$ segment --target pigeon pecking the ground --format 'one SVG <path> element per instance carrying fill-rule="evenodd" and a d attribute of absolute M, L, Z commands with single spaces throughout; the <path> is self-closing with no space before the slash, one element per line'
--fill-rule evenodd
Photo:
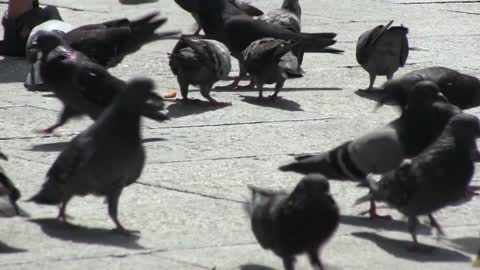
<path fill-rule="evenodd" d="M 370 79 L 370 86 L 365 90 L 371 90 L 375 81 L 377 75 L 386 75 L 387 80 L 391 80 L 394 74 L 399 68 L 404 66 L 408 57 L 409 51 L 409 45 L 407 36 L 408 32 L 408 28 L 401 26 L 397 26 L 391 27 L 394 21 L 390 21 L 387 25 L 379 25 L 374 28 L 369 30 L 361 35 L 358 40 L 356 50 L 356 57 L 359 64 L 369 73 Z"/>
<path fill-rule="evenodd" d="M 412 91 L 414 85 L 421 81 L 430 81 L 436 84 L 449 102 L 463 109 L 467 109 L 479 106 L 480 104 L 480 81 L 475 77 L 457 71 L 449 68 L 438 66 L 434 66 L 413 71 L 406 74 L 400 78 L 387 82 L 383 86 L 385 94 L 380 100 L 380 104 L 389 103 L 393 100 L 395 100 L 394 104 L 401 106 L 405 106 L 408 96 Z"/>
<path fill-rule="evenodd" d="M 478 118 L 469 114 L 461 113 L 452 117 L 440 137 L 422 153 L 410 160 L 405 160 L 400 167 L 386 174 L 377 182 L 371 177 L 367 177 L 372 196 L 376 200 L 386 202 L 403 214 L 408 217 L 408 228 L 414 243 L 413 250 L 423 250 L 424 246 L 418 243 L 416 235 L 417 215 L 428 215 L 431 224 L 440 234 L 444 234 L 440 225 L 433 216 L 434 212 L 449 205 L 460 201 L 464 196 L 467 188 L 473 176 L 475 168 L 473 160 L 473 149 L 476 148 L 475 139 L 480 136 L 480 124 Z"/>
<path fill-rule="evenodd" d="M 21 210 L 19 206 L 17 204 L 18 199 L 22 196 L 19 190 L 15 186 L 2 167 L 0 165 L 0 185 L 1 183 L 0 191 L 0 195 L 4 195 L 8 196 L 9 202 L 11 206 L 15 212 L 16 215 L 22 215 L 23 210 Z M 7 156 L 1 152 L 0 153 L 0 159 L 4 160 L 8 160 Z"/>
<path fill-rule="evenodd" d="M 269 97 L 275 99 L 282 88 L 285 82 L 289 78 L 297 78 L 302 77 L 302 73 L 298 73 L 299 64 L 297 58 L 292 54 L 292 50 L 300 46 L 300 42 L 289 42 L 277 39 L 269 38 L 263 38 L 252 43 L 242 52 L 242 61 L 247 72 L 251 74 L 252 80 L 257 86 L 259 93 L 258 98 L 263 98 L 263 88 L 264 84 L 270 84 L 275 83 L 275 93 Z"/>
<path fill-rule="evenodd" d="M 196 85 L 200 86 L 200 91 L 203 97 L 210 101 L 210 104 L 217 105 L 226 103 L 219 102 L 210 96 L 210 92 L 214 84 L 220 80 L 225 79 L 228 75 L 231 69 L 231 64 L 230 53 L 225 45 L 217 41 L 205 39 L 196 40 L 190 39 L 186 37 L 182 37 L 177 44 L 169 56 L 170 59 L 169 64 L 172 71 L 177 77 L 183 100 L 183 102 L 189 102 L 188 95 L 189 85 Z"/>
<path fill-rule="evenodd" d="M 171 38 L 178 35 L 179 31 L 171 31 L 155 33 L 156 30 L 167 22 L 167 18 L 159 17 L 160 13 L 156 11 L 134 20 L 130 20 L 125 18 L 109 21 L 103 23 L 86 25 L 76 28 L 68 32 L 64 37 L 66 42 L 74 49 L 81 52 L 98 64 L 108 68 L 114 67 L 123 60 L 124 57 L 137 51 L 144 45 L 154 41 Z"/>
<path fill-rule="evenodd" d="M 252 198 L 246 207 L 251 217 L 251 227 L 256 238 L 262 248 L 271 250 L 282 259 L 286 270 L 293 270 L 296 255 L 307 253 L 313 267 L 318 270 L 324 270 L 320 259 L 319 251 L 336 230 L 339 223 L 339 210 L 332 196 L 329 192 L 329 183 L 323 175 L 313 174 L 304 177 L 290 194 L 262 189 L 250 186 L 252 193 Z"/>
<path fill-rule="evenodd" d="M 398 167 L 404 159 L 416 156 L 437 139 L 452 116 L 460 114 L 461 110 L 453 105 L 445 103 L 445 99 L 440 93 L 435 84 L 427 82 L 421 82 L 415 86 L 416 90 L 414 95 L 410 96 L 409 106 L 405 108 L 400 117 L 387 125 L 372 131 L 354 140 L 345 143 L 333 149 L 318 155 L 308 155 L 296 157 L 297 161 L 280 167 L 281 171 L 291 171 L 304 174 L 315 173 L 321 173 L 330 179 L 349 180 L 364 182 L 368 174 L 379 174 L 386 173 Z M 369 212 L 371 218 L 383 218 L 377 212 L 373 199 Z"/>
<path fill-rule="evenodd" d="M 198 13 L 202 2 L 201 0 L 174 0 L 181 8 L 190 13 L 195 20 L 198 27 L 194 33 L 194 35 L 198 35 L 203 28 L 200 22 Z M 248 1 L 242 0 L 228 0 L 237 10 L 241 14 L 243 13 L 250 16 L 258 16 L 263 15 L 263 11 L 250 4 Z"/>
<path fill-rule="evenodd" d="M 47 88 L 54 92 L 56 96 L 63 103 L 64 107 L 59 120 L 56 124 L 44 130 L 39 130 L 39 132 L 46 133 L 50 133 L 73 117 L 88 114 L 92 119 L 96 119 L 107 106 L 109 106 L 117 95 L 125 90 L 126 86 L 125 82 L 113 76 L 103 67 L 93 62 L 87 57 L 81 53 L 72 49 L 56 32 L 42 32 L 30 46 L 41 51 L 41 55 L 40 74 Z M 158 121 L 162 121 L 168 118 L 159 111 L 163 109 L 163 99 L 158 95 L 151 91 L 149 94 L 152 102 L 147 103 L 143 105 L 142 115 Z"/>
<path fill-rule="evenodd" d="M 106 197 L 109 214 L 116 226 L 116 231 L 127 234 L 133 232 L 124 228 L 119 221 L 117 215 L 119 198 L 124 188 L 133 183 L 140 177 L 145 161 L 145 151 L 141 141 L 141 112 L 144 104 L 149 98 L 154 88 L 153 82 L 149 79 L 138 78 L 130 81 L 125 91 L 116 98 L 112 105 L 108 107 L 94 124 L 74 138 L 61 153 L 47 173 L 46 181 L 39 192 L 29 200 L 39 204 L 56 205 L 61 205 L 58 217 L 59 221 L 66 222 L 66 207 L 70 199 L 76 195 L 82 196 L 93 194 Z"/>
<path fill-rule="evenodd" d="M 336 33 L 297 33 L 278 25 L 273 24 L 247 16 L 241 13 L 227 0 L 212 0 L 206 2 L 200 6 L 199 13 L 199 18 L 206 34 L 211 38 L 218 40 L 225 44 L 229 49 L 234 57 L 240 61 L 240 76 L 235 79 L 232 84 L 222 88 L 237 88 L 240 81 L 245 74 L 245 70 L 241 61 L 241 53 L 253 42 L 260 39 L 269 37 L 284 40 L 290 40 L 299 41 L 305 52 L 328 53 L 333 53 L 338 54 L 344 51 L 328 47 L 336 43 L 335 39 Z"/>

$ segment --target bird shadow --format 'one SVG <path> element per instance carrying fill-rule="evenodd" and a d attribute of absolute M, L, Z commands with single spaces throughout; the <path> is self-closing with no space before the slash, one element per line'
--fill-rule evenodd
<path fill-rule="evenodd" d="M 123 5 L 133 5 L 142 4 L 158 2 L 158 0 L 120 0 L 119 2 Z"/>
<path fill-rule="evenodd" d="M 278 109 L 289 111 L 303 111 L 303 109 L 301 109 L 301 105 L 291 100 L 286 99 L 281 97 L 277 97 L 276 99 L 272 99 L 268 98 L 260 99 L 257 97 L 239 95 L 242 99 L 242 101 L 253 105 Z"/>
<path fill-rule="evenodd" d="M 0 241 L 0 254 L 11 254 L 16 253 L 27 252 L 27 250 L 26 249 L 16 248 L 8 245 Z"/>
<path fill-rule="evenodd" d="M 240 270 L 275 270 L 277 269 L 273 268 L 267 266 L 256 264 L 245 264 L 243 265 L 239 266 Z"/>
<path fill-rule="evenodd" d="M 43 94 L 42 97 L 52 98 L 56 98 L 57 96 L 55 94 L 51 93 L 46 93 L 48 94 Z"/>
<path fill-rule="evenodd" d="M 87 244 L 96 244 L 106 246 L 112 246 L 135 250 L 146 249 L 137 243 L 139 236 L 126 236 L 115 234 L 112 230 L 96 228 L 92 228 L 71 224 L 64 224 L 55 219 L 30 219 L 29 221 L 38 225 L 44 233 L 53 238 L 56 238 L 61 240 Z"/>
<path fill-rule="evenodd" d="M 451 250 L 441 247 L 425 246 L 432 248 L 432 252 L 419 252 L 409 251 L 408 248 L 412 246 L 413 242 L 411 241 L 393 239 L 378 235 L 379 234 L 368 232 L 354 232 L 352 235 L 359 238 L 369 240 L 388 253 L 396 257 L 411 260 L 423 262 L 465 262 L 470 261 L 470 258 L 463 254 L 457 251 Z"/>
<path fill-rule="evenodd" d="M 173 105 L 168 106 L 166 115 L 171 118 L 178 118 L 193 115 L 199 114 L 220 109 L 230 106 L 229 104 L 213 105 L 210 102 L 201 100 L 195 100 L 189 103 L 184 103 L 178 99 Z"/>
<path fill-rule="evenodd" d="M 407 226 L 406 222 L 401 221 L 397 220 L 385 220 L 375 219 L 371 220 L 370 218 L 366 217 L 356 216 L 342 215 L 340 221 L 342 224 L 354 226 L 363 227 L 369 228 L 377 230 L 395 231 L 404 232 L 408 232 Z M 424 224 L 419 224 L 417 227 L 417 234 L 422 235 L 431 235 L 431 227 Z"/>
<path fill-rule="evenodd" d="M 30 70 L 30 64 L 26 62 L 24 58 L 16 57 L 5 57 L 0 60 L 0 83 L 8 83 L 21 82 L 25 82 L 25 81 Z"/>
<path fill-rule="evenodd" d="M 150 143 L 162 141 L 166 141 L 168 139 L 162 138 L 144 138 L 143 140 L 142 138 L 142 143 Z"/>
<path fill-rule="evenodd" d="M 342 88 L 334 87 L 283 87 L 280 92 L 294 92 L 299 91 L 297 92 L 306 91 L 340 91 L 344 90 Z M 214 91 L 217 92 L 257 92 L 259 91 L 255 88 L 249 88 L 233 89 L 229 89 L 215 88 Z M 271 87 L 269 88 L 263 88 L 264 91 L 273 91 L 276 89 Z M 198 90 L 192 90 L 195 91 L 200 91 Z"/>
<path fill-rule="evenodd" d="M 450 239 L 448 240 L 448 244 L 453 247 L 467 253 L 476 254 L 480 248 L 480 238 L 478 237 L 461 237 L 463 238 Z"/>
<path fill-rule="evenodd" d="M 58 143 L 54 143 L 38 144 L 31 147 L 30 151 L 39 152 L 59 152 L 63 150 L 69 143 L 70 142 L 56 142 Z"/>

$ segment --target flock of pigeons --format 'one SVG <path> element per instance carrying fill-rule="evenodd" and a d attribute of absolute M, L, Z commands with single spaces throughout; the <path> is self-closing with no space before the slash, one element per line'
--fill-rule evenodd
<path fill-rule="evenodd" d="M 413 240 L 412 250 L 423 251 L 431 249 L 418 243 L 415 230 L 420 215 L 427 215 L 433 228 L 443 235 L 443 229 L 432 214 L 436 211 L 477 194 L 468 186 L 474 174 L 476 160 L 480 160 L 475 141 L 480 135 L 480 123 L 477 117 L 461 111 L 480 105 L 480 81 L 474 77 L 443 67 L 431 67 L 414 71 L 394 80 L 392 75 L 406 63 L 409 50 L 407 35 L 408 29 L 402 26 L 392 27 L 392 21 L 361 34 L 357 44 L 357 61 L 370 74 L 370 86 L 361 93 L 370 91 L 383 93 L 377 106 L 388 103 L 400 107 L 401 115 L 387 125 L 318 155 L 297 156 L 295 162 L 279 167 L 283 171 L 291 171 L 306 175 L 291 193 L 274 191 L 251 186 L 252 198 L 246 205 L 255 237 L 263 248 L 269 249 L 282 258 L 286 270 L 294 269 L 295 256 L 306 252 L 314 269 L 323 269 L 318 250 L 335 232 L 339 223 L 339 210 L 329 191 L 329 179 L 357 181 L 368 187 L 369 193 L 357 201 L 370 201 L 370 218 L 390 218 L 376 214 L 375 201 L 386 202 L 408 218 L 408 228 Z M 145 161 L 145 150 L 141 142 L 141 115 L 159 121 L 168 119 L 161 111 L 164 107 L 163 98 L 155 93 L 153 81 L 144 77 L 125 82 L 110 74 L 107 69 L 116 65 L 127 55 L 139 50 L 145 43 L 178 36 L 178 32 L 154 32 L 167 21 L 155 12 L 136 20 L 120 19 L 99 24 L 87 25 L 65 32 L 41 30 L 35 33 L 27 49 L 28 60 L 40 64 L 40 76 L 45 85 L 64 105 L 57 124 L 38 132 L 50 133 L 73 117 L 88 115 L 96 122 L 75 137 L 62 152 L 47 173 L 46 181 L 39 192 L 29 200 L 41 204 L 60 205 L 58 220 L 66 223 L 66 207 L 72 196 L 92 194 L 106 197 L 110 216 L 118 232 L 127 235 L 135 232 L 123 227 L 117 217 L 118 200 L 123 188 L 133 183 L 140 177 Z M 177 77 L 183 101 L 188 103 L 188 85 L 199 85 L 202 95 L 213 105 L 222 104 L 210 96 L 213 85 L 227 76 L 231 70 L 230 54 L 239 61 L 240 74 L 228 88 L 240 88 L 239 82 L 248 72 L 253 80 L 247 87 L 257 87 L 261 100 L 263 84 L 276 84 L 274 94 L 269 98 L 274 100 L 286 79 L 303 77 L 303 53 L 343 53 L 329 46 L 335 44 L 335 33 L 301 33 L 301 8 L 297 0 L 285 0 L 281 8 L 266 12 L 238 0 L 174 0 L 184 9 L 192 14 L 199 26 L 195 34 L 181 37 L 169 57 L 172 71 Z M 0 170 L 1 191 L 9 197 L 17 212 L 22 213 L 16 203 L 21 194 L 4 172 Z M 376 75 L 386 75 L 388 80 L 381 90 L 372 90 Z M 202 29 L 205 35 L 198 35 Z"/>

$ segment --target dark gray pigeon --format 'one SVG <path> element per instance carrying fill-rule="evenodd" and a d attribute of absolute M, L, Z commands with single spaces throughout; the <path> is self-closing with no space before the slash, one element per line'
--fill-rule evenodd
<path fill-rule="evenodd" d="M 39 132 L 50 133 L 70 119 L 70 118 L 87 114 L 93 119 L 97 118 L 107 106 L 109 106 L 117 95 L 125 90 L 126 86 L 125 82 L 113 76 L 103 67 L 93 62 L 86 56 L 70 47 L 66 43 L 59 35 L 54 32 L 45 32 L 38 35 L 37 39 L 30 45 L 35 49 L 39 49 L 41 53 L 40 73 L 46 87 L 55 93 L 56 97 L 63 103 L 64 107 L 59 120 L 56 124 Z M 158 121 L 162 121 L 168 118 L 160 112 L 163 108 L 162 98 L 153 92 L 149 93 L 152 102 L 144 104 L 143 108 L 142 115 Z"/>
<path fill-rule="evenodd" d="M 200 22 L 198 13 L 200 9 L 200 6 L 203 2 L 200 0 L 174 0 L 181 8 L 190 13 L 195 20 L 198 27 L 194 33 L 194 35 L 198 35 L 203 28 Z M 242 0 L 228 0 L 232 5 L 240 14 L 242 13 L 251 16 L 259 16 L 263 14 L 263 11 L 250 4 L 248 1 Z"/>
<path fill-rule="evenodd" d="M 189 102 L 188 95 L 189 85 L 198 85 L 203 97 L 210 101 L 211 105 L 226 104 L 219 102 L 210 96 L 210 92 L 214 84 L 220 80 L 225 79 L 228 75 L 231 69 L 230 53 L 225 45 L 217 41 L 205 39 L 197 40 L 193 40 L 186 37 L 182 37 L 177 44 L 169 56 L 170 59 L 169 64 L 172 71 L 177 77 L 182 96 L 184 102 Z"/>
<path fill-rule="evenodd" d="M 282 88 L 285 82 L 289 78 L 297 78 L 302 77 L 302 74 L 298 72 L 299 65 L 297 59 L 291 51 L 300 45 L 300 42 L 289 42 L 277 39 L 269 38 L 263 38 L 252 43 L 242 53 L 242 62 L 247 72 L 251 74 L 253 80 L 257 86 L 259 93 L 259 98 L 263 98 L 263 88 L 264 84 L 270 84 L 275 83 L 275 93 L 269 97 L 275 99 Z"/>
<path fill-rule="evenodd" d="M 413 239 L 415 249 L 424 248 L 418 243 L 416 235 L 417 215 L 428 215 L 432 225 L 442 235 L 443 230 L 432 214 L 436 211 L 461 200 L 473 176 L 475 168 L 473 160 L 475 152 L 471 149 L 476 149 L 475 139 L 480 136 L 480 123 L 476 116 L 462 113 L 452 117 L 440 137 L 431 145 L 420 154 L 411 160 L 405 160 L 400 167 L 382 176 L 381 180 L 377 182 L 371 177 L 367 177 L 373 199 L 386 202 L 403 214 L 408 217 L 408 229 Z"/>
<path fill-rule="evenodd" d="M 335 232 L 339 223 L 339 210 L 332 196 L 329 192 L 329 183 L 323 175 L 313 174 L 305 177 L 300 181 L 292 193 L 271 191 L 250 186 L 252 197 L 246 208 L 250 215 L 252 231 L 262 248 L 271 250 L 278 256 L 282 258 L 285 270 L 293 270 L 296 256 L 306 252 L 313 267 L 318 270 L 324 270 L 319 255 L 320 249 Z"/>
<path fill-rule="evenodd" d="M 408 73 L 402 77 L 385 83 L 383 87 L 385 94 L 380 100 L 380 104 L 388 103 L 392 101 L 401 107 L 405 106 L 408 96 L 417 82 L 424 81 L 430 81 L 437 84 L 443 94 L 449 101 L 451 103 L 463 109 L 467 109 L 479 106 L 480 104 L 480 82 L 477 78 L 457 71 L 449 68 L 438 66 L 434 66 L 413 71 Z"/>
<path fill-rule="evenodd" d="M 390 21 L 387 25 L 379 25 L 374 28 L 369 30 L 361 35 L 358 40 L 356 50 L 356 57 L 359 64 L 369 73 L 370 79 L 370 84 L 367 90 L 371 90 L 374 84 L 377 75 L 386 75 L 387 80 L 391 80 L 394 74 L 399 68 L 404 66 L 408 57 L 409 51 L 409 45 L 407 36 L 408 32 L 408 28 L 401 26 L 390 27 L 394 21 Z"/>
<path fill-rule="evenodd" d="M 39 192 L 29 200 L 39 204 L 56 205 L 61 205 L 58 217 L 59 221 L 66 222 L 66 207 L 70 199 L 74 196 L 84 196 L 90 194 L 101 196 L 106 196 L 109 214 L 116 226 L 116 230 L 121 233 L 128 233 L 133 232 L 125 229 L 120 223 L 117 216 L 118 202 L 123 188 L 133 183 L 140 177 L 145 161 L 145 151 L 141 141 L 141 122 L 140 117 L 143 106 L 150 96 L 154 88 L 153 82 L 149 79 L 138 78 L 129 82 L 126 90 L 116 98 L 112 105 L 108 107 L 94 124 L 74 138 L 62 152 L 47 173 L 46 181 Z"/>
<path fill-rule="evenodd" d="M 0 165 L 0 185 L 1 183 L 0 191 L 0 195 L 7 195 L 9 199 L 11 206 L 17 215 L 22 215 L 22 211 L 17 204 L 18 199 L 22 196 L 19 190 L 15 186 L 2 167 Z M 1 152 L 0 153 L 0 159 L 4 160 L 8 160 L 7 156 Z"/>
<path fill-rule="evenodd" d="M 297 157 L 297 161 L 280 167 L 281 171 L 291 171 L 304 174 L 315 173 L 321 173 L 330 179 L 349 180 L 364 182 L 367 174 L 382 174 L 397 168 L 405 158 L 410 158 L 417 155 L 437 139 L 452 116 L 460 114 L 461 110 L 453 105 L 445 103 L 445 99 L 440 93 L 436 85 L 428 82 L 421 82 L 415 86 L 416 90 L 414 95 L 410 96 L 409 103 L 399 118 L 385 126 L 372 131 L 356 139 L 345 143 L 326 152 L 316 155 L 308 155 Z M 371 218 L 383 218 L 376 211 L 375 205 L 372 200 L 369 212 Z"/>
<path fill-rule="evenodd" d="M 124 18 L 97 24 L 85 25 L 74 29 L 68 32 L 64 37 L 66 42 L 74 49 L 83 53 L 98 64 L 108 68 L 115 66 L 122 61 L 124 57 L 137 51 L 144 45 L 151 42 L 177 36 L 179 31 L 172 31 L 155 33 L 156 30 L 167 22 L 166 18 L 159 17 L 160 13 L 156 11 L 134 20 Z"/>

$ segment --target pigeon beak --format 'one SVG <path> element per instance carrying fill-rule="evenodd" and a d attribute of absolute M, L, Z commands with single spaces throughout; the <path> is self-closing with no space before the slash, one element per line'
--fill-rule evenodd
<path fill-rule="evenodd" d="M 446 103 L 449 103 L 448 99 L 440 92 L 439 92 L 437 96 L 440 102 L 441 101 L 442 101 Z"/>
<path fill-rule="evenodd" d="M 163 107 L 164 105 L 164 99 L 160 96 L 154 92 L 151 92 L 148 97 L 148 103 L 154 105 L 154 106 Z"/>

